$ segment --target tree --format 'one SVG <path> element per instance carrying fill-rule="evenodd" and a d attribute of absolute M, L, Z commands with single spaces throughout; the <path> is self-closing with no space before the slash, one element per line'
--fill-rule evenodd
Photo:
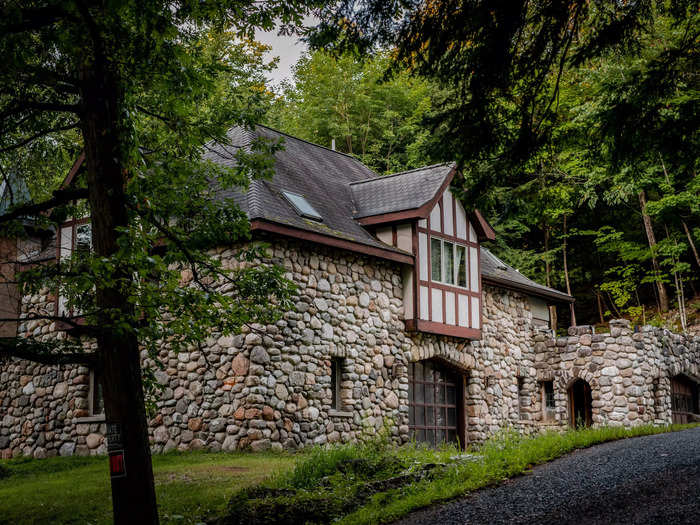
<path fill-rule="evenodd" d="M 69 324 L 74 337 L 50 342 L 5 338 L 0 341 L 0 354 L 49 363 L 89 363 L 99 369 L 103 384 L 106 419 L 119 425 L 128 477 L 111 479 L 115 523 L 154 523 L 158 521 L 144 405 L 141 350 L 157 363 L 157 348 L 164 340 L 175 349 L 196 345 L 212 326 L 226 333 L 236 332 L 243 325 L 275 318 L 275 304 L 285 308 L 291 288 L 279 268 L 250 264 L 264 257 L 262 249 L 239 250 L 240 268 L 231 271 L 206 250 L 216 244 L 232 244 L 247 239 L 247 218 L 229 199 L 217 198 L 221 189 L 246 185 L 250 179 L 271 173 L 270 155 L 280 144 L 257 143 L 251 151 L 231 153 L 234 168 L 222 168 L 202 158 L 213 142 L 226 143 L 226 129 L 233 124 L 250 124 L 261 117 L 264 87 L 244 73 L 260 67 L 259 51 L 241 59 L 230 38 L 250 36 L 255 28 L 270 29 L 278 19 L 288 28 L 299 23 L 311 2 L 281 2 L 119 1 L 48 0 L 5 3 L 0 9 L 0 107 L 1 151 L 6 154 L 42 140 L 72 131 L 78 132 L 85 157 L 84 172 L 70 187 L 54 191 L 49 198 L 17 205 L 2 216 L 4 236 L 24 233 L 18 218 L 33 217 L 37 228 L 59 224 L 65 216 L 82 212 L 74 203 L 85 198 L 92 227 L 92 252 L 77 252 L 70 258 L 22 272 L 17 279 L 24 293 L 43 287 L 56 290 L 85 322 L 77 322 L 76 315 L 51 316 Z M 95 340 L 97 351 L 87 351 L 79 337 Z"/>
<path fill-rule="evenodd" d="M 291 134 L 329 147 L 334 140 L 338 150 L 355 155 L 370 167 L 380 173 L 396 172 L 430 163 L 425 150 L 429 139 L 429 131 L 422 122 L 431 109 L 433 88 L 430 83 L 400 71 L 387 78 L 391 61 L 388 53 L 380 53 L 363 61 L 349 53 L 336 57 L 324 51 L 317 51 L 300 59 L 296 65 L 292 84 L 286 84 L 267 117 L 269 124 Z"/>

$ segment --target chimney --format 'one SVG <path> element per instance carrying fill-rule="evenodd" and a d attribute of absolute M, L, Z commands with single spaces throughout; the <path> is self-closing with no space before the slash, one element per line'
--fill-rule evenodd
<path fill-rule="evenodd" d="M 335 143 L 335 139 L 333 138 L 331 142 L 331 149 L 334 150 L 336 149 Z"/>

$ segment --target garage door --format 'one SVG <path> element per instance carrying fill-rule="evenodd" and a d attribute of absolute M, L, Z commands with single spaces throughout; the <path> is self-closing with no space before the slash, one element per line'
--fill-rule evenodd
<path fill-rule="evenodd" d="M 424 361 L 409 364 L 409 428 L 414 439 L 419 442 L 424 442 L 434 446 L 446 442 L 462 442 L 464 433 L 460 431 L 463 427 L 462 418 L 463 396 L 462 377 L 431 361 Z"/>
<path fill-rule="evenodd" d="M 672 411 L 672 419 L 673 423 L 685 424 L 691 422 L 691 415 L 696 409 L 697 385 L 685 376 L 679 375 L 671 379 Z"/>

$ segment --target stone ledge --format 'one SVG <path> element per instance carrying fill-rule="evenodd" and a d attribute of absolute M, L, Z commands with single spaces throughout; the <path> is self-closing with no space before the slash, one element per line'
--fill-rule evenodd
<path fill-rule="evenodd" d="M 85 423 L 104 423 L 106 420 L 105 415 L 97 415 L 93 416 L 80 417 L 74 418 L 74 423 L 78 424 Z"/>
<path fill-rule="evenodd" d="M 331 409 L 327 414 L 331 417 L 342 417 L 349 418 L 354 416 L 353 412 L 340 410 Z"/>

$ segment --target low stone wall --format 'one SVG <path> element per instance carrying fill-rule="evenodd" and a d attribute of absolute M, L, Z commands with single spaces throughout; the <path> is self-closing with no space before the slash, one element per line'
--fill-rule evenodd
<path fill-rule="evenodd" d="M 542 331 L 534 335 L 535 364 L 539 381 L 553 380 L 555 384 L 556 422 L 568 423 L 568 389 L 576 379 L 582 379 L 590 385 L 592 398 L 592 423 L 599 425 L 671 424 L 671 377 L 681 374 L 700 379 L 700 338 L 676 334 L 665 329 L 649 326 L 633 329 L 628 320 L 612 320 L 609 332 L 596 334 L 591 326 L 570 327 L 568 337 L 553 338 L 550 331 Z"/>

